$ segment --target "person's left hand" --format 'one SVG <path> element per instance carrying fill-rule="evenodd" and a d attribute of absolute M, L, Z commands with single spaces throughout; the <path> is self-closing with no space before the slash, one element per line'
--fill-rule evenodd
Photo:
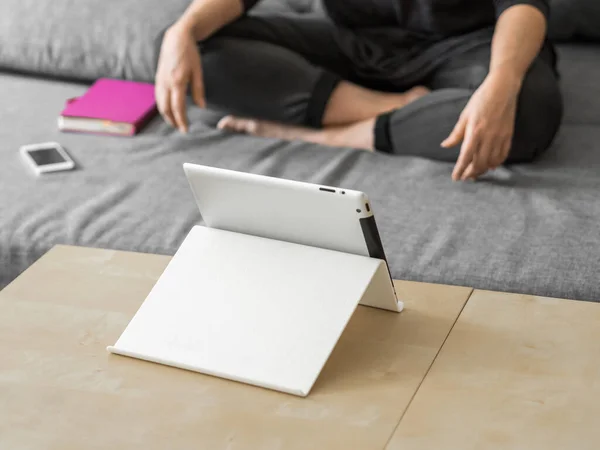
<path fill-rule="evenodd" d="M 500 71 L 489 73 L 486 79 L 473 95 L 463 111 L 454 129 L 448 138 L 442 143 L 442 147 L 448 148 L 456 146 L 462 142 L 460 153 L 452 175 L 453 181 L 464 180 L 474 180 L 491 169 L 495 169 L 505 162 L 510 152 L 515 125 L 517 102 L 521 86 L 521 80 L 512 74 Z"/>

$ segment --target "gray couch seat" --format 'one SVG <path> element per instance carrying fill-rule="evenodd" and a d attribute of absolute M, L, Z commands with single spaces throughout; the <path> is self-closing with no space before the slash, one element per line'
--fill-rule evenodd
<path fill-rule="evenodd" d="M 309 144 L 233 135 L 214 130 L 217 115 L 190 106 L 191 132 L 182 136 L 157 118 L 142 134 L 133 138 L 122 138 L 58 133 L 55 120 L 67 99 L 82 94 L 88 85 L 0 72 L 0 287 L 6 285 L 54 244 L 67 244 L 173 255 L 190 228 L 201 220 L 181 168 L 184 161 L 366 191 L 371 198 L 394 278 L 470 286 L 477 288 L 586 300 L 600 301 L 600 235 L 597 228 L 600 221 L 600 45 L 567 44 L 560 47 L 560 68 L 565 96 L 565 122 L 552 148 L 534 164 L 499 169 L 476 183 L 453 183 L 450 179 L 452 165 L 415 158 L 373 154 L 349 148 L 332 149 Z M 34 177 L 20 160 L 18 149 L 20 145 L 54 140 L 64 144 L 79 166 L 74 172 Z"/>

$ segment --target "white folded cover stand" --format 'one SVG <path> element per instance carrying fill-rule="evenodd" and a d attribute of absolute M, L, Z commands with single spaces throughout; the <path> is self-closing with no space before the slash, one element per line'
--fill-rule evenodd
<path fill-rule="evenodd" d="M 242 382 L 301 396 L 307 396 L 359 303 L 398 312 L 402 309 L 402 304 L 396 301 L 386 263 L 382 260 L 204 227 L 196 226 L 191 231 L 146 299 L 115 345 L 107 348 L 110 352 Z"/>

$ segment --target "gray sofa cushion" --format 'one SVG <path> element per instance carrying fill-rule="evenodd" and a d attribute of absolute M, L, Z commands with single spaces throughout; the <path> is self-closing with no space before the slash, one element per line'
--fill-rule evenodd
<path fill-rule="evenodd" d="M 600 45 L 592 44 L 558 44 L 559 68 L 561 76 L 561 84 L 565 101 L 565 109 L 564 124 L 587 125 L 591 124 L 600 125 L 600 85 L 598 81 L 600 77 Z"/>
<path fill-rule="evenodd" d="M 576 39 L 591 40 L 600 41 L 600 0 L 551 0 L 551 14 L 549 26 L 549 36 L 556 41 L 568 41 Z"/>
<path fill-rule="evenodd" d="M 0 0 L 0 69 L 85 80 L 92 80 L 102 77 L 110 77 L 143 81 L 153 81 L 155 66 L 155 40 L 161 31 L 178 18 L 189 4 L 190 0 L 56 0 L 49 1 L 28 0 Z M 258 10 L 305 11 L 310 8 L 311 0 L 266 0 L 258 6 Z"/>
<path fill-rule="evenodd" d="M 0 67 L 5 69 L 86 80 L 90 80 L 104 76 L 140 80 L 152 80 L 154 69 L 154 54 L 153 39 L 166 25 L 176 19 L 188 4 L 188 0 L 155 1 L 123 0 L 56 0 L 52 1 L 24 0 L 1 0 L 0 8 Z"/>
<path fill-rule="evenodd" d="M 155 66 L 155 40 L 161 31 L 178 18 L 189 4 L 190 0 L 58 0 L 49 1 L 29 0 L 0 0 L 0 69 L 54 76 L 88 81 L 103 77 L 110 77 L 143 81 L 153 81 Z M 600 0 L 554 0 L 550 31 L 551 35 L 558 39 L 569 39 L 577 36 L 600 37 Z M 320 0 L 264 0 L 255 8 L 257 13 L 268 11 L 287 12 L 309 12 L 315 8 L 319 10 Z"/>
<path fill-rule="evenodd" d="M 138 137 L 122 138 L 58 133 L 55 120 L 66 99 L 83 93 L 87 86 L 0 74 L 0 97 L 10 108 L 0 108 L 0 251 L 0 288 L 56 243 L 171 254 L 200 217 L 180 166 L 186 161 L 367 191 L 373 204 L 393 275 L 402 279 L 466 285 L 480 288 L 600 301 L 600 238 L 598 234 L 600 178 L 600 97 L 589 91 L 592 80 L 587 74 L 600 73 L 599 47 L 560 47 L 567 120 L 551 150 L 533 165 L 505 167 L 478 183 L 458 184 L 450 181 L 451 164 L 344 149 L 323 148 L 315 145 L 231 135 L 215 130 L 205 111 L 190 107 L 191 133 L 181 136 L 158 119 Z M 19 144 L 58 139 L 78 162 L 78 170 L 36 178 L 30 174 L 18 156 Z"/>

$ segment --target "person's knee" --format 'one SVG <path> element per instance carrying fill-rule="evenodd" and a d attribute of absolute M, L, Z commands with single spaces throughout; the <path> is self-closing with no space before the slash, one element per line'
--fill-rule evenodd
<path fill-rule="evenodd" d="M 531 162 L 551 145 L 559 129 L 563 112 L 563 102 L 558 81 L 549 66 L 538 61 L 526 77 L 523 84 L 519 98 L 515 126 L 515 130 L 511 152 L 507 163 L 514 163 Z"/>
<path fill-rule="evenodd" d="M 295 124 L 304 124 L 306 120 L 308 102 L 321 71 L 312 66 L 301 56 L 283 47 L 266 42 L 233 38 L 216 37 L 201 45 L 202 57 L 203 75 L 207 104 L 216 109 L 226 111 L 230 114 Z"/>
<path fill-rule="evenodd" d="M 254 66 L 256 59 L 261 59 L 254 52 L 254 43 L 238 39 L 217 37 L 200 44 L 203 78 L 208 103 L 220 106 L 227 105 L 244 94 L 239 90 L 248 83 L 242 77 L 248 73 L 248 68 Z"/>
<path fill-rule="evenodd" d="M 464 76 L 463 83 L 465 87 L 474 91 L 478 89 L 483 83 L 486 79 L 489 73 L 489 69 L 487 65 L 482 65 L 474 64 L 465 69 L 463 73 Z"/>
<path fill-rule="evenodd" d="M 210 74 L 212 72 L 218 72 L 222 69 L 224 69 L 233 64 L 236 58 L 239 58 L 242 54 L 242 48 L 243 43 L 235 39 L 223 38 L 214 38 L 198 45 L 201 55 L 201 59 L 204 73 Z"/>

